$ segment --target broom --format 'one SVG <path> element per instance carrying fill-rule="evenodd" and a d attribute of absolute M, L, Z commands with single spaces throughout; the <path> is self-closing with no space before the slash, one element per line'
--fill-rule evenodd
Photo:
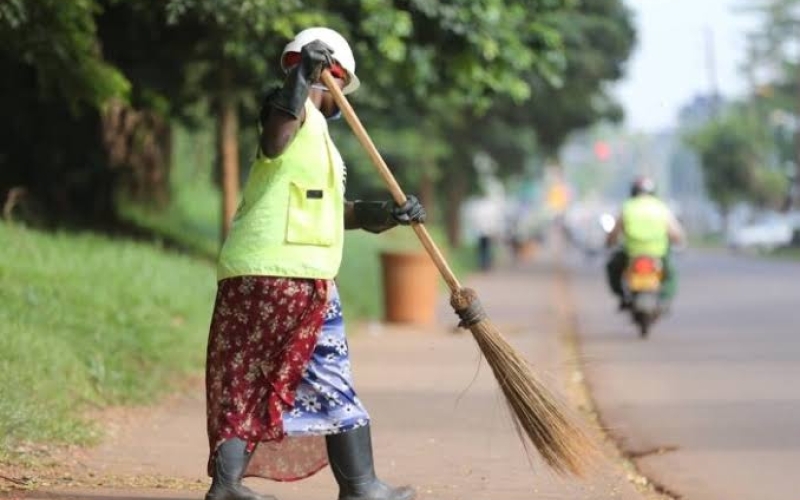
<path fill-rule="evenodd" d="M 450 289 L 451 293 L 451 306 L 463 317 L 460 326 L 469 328 L 481 351 L 490 366 L 510 408 L 515 426 L 527 450 L 526 436 L 549 466 L 558 473 L 582 476 L 596 455 L 597 447 L 565 404 L 551 393 L 535 376 L 526 360 L 511 346 L 502 334 L 490 321 L 483 310 L 474 291 L 461 285 L 423 224 L 412 224 L 413 229 Z M 326 68 L 321 77 L 360 143 L 364 147 L 386 183 L 395 202 L 402 205 L 408 200 L 364 128 L 356 114 L 330 73 Z"/>

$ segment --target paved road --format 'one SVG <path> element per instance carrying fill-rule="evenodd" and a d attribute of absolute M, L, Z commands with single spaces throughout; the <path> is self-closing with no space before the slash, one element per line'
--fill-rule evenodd
<path fill-rule="evenodd" d="M 681 283 L 673 314 L 655 326 L 650 339 L 642 342 L 626 316 L 615 313 L 615 304 L 603 287 L 601 262 L 588 263 L 573 258 L 571 284 L 590 382 L 606 424 L 622 441 L 626 451 L 644 455 L 637 460 L 643 472 L 687 500 L 785 500 L 800 499 L 800 264 L 708 253 L 689 253 L 679 256 Z"/>

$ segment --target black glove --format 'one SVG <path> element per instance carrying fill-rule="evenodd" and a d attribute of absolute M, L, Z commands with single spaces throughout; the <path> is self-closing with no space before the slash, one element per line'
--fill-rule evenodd
<path fill-rule="evenodd" d="M 268 104 L 272 107 L 287 113 L 296 118 L 300 117 L 309 93 L 310 86 L 319 79 L 323 69 L 329 67 L 333 64 L 333 49 L 319 40 L 314 40 L 301 48 L 301 62 L 289 71 L 283 85 L 279 91 L 273 95 Z"/>
<path fill-rule="evenodd" d="M 402 206 L 398 206 L 395 201 L 373 202 L 358 201 L 354 202 L 354 212 L 356 220 L 362 229 L 377 234 L 392 228 L 399 224 L 406 225 L 413 223 L 424 223 L 426 216 L 426 211 L 418 199 L 412 195 L 408 195 L 406 202 Z"/>
<path fill-rule="evenodd" d="M 427 215 L 425 210 L 421 203 L 415 195 L 408 195 L 406 201 L 402 206 L 398 206 L 393 200 L 388 202 L 387 208 L 396 222 L 401 225 L 409 225 L 412 223 L 424 223 Z"/>

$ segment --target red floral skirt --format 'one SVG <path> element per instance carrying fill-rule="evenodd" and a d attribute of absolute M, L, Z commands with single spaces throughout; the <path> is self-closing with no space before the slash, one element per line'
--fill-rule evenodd
<path fill-rule="evenodd" d="M 247 441 L 254 453 L 245 475 L 286 481 L 301 479 L 315 473 L 327 464 L 324 438 L 319 436 L 284 439 L 282 417 L 285 410 L 293 408 L 295 391 L 314 350 L 323 322 L 330 282 L 324 280 L 247 276 L 226 279 L 219 282 L 208 342 L 206 373 L 207 426 L 210 450 L 208 470 L 210 476 L 213 471 L 213 456 L 218 446 L 228 439 L 237 438 Z"/>

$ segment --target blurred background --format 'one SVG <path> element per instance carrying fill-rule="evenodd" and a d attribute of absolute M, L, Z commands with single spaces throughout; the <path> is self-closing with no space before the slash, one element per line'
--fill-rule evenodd
<path fill-rule="evenodd" d="M 692 233 L 700 238 L 715 237 L 733 246 L 771 250 L 791 244 L 796 218 L 798 84 L 796 2 L 712 0 L 697 6 L 688 2 L 642 1 L 485 2 L 471 7 L 421 2 L 347 2 L 340 4 L 255 0 L 243 2 L 169 1 L 156 9 L 148 2 L 106 0 L 70 2 L 8 0 L 0 7 L 3 47 L 3 147 L 0 191 L 6 218 L 41 227 L 76 227 L 102 231 L 156 234 L 173 244 L 213 256 L 238 201 L 237 194 L 255 152 L 255 117 L 263 90 L 282 81 L 276 59 L 287 39 L 302 26 L 329 24 L 350 37 L 366 85 L 353 101 L 405 188 L 420 194 L 452 246 L 478 239 L 481 223 L 464 224 L 464 212 L 477 202 L 501 222 L 491 225 L 501 239 L 530 240 L 552 212 L 576 212 L 570 219 L 579 224 L 585 210 L 616 202 L 636 173 L 650 174 Z M 332 126 L 351 171 L 348 188 L 350 198 L 384 196 L 379 179 L 342 121 Z"/>
<path fill-rule="evenodd" d="M 0 461 L 28 442 L 91 442 L 99 434 L 75 412 L 75 402 L 96 406 L 152 400 L 176 374 L 196 373 L 203 361 L 205 336 L 214 294 L 214 260 L 238 202 L 239 191 L 256 151 L 256 118 L 263 91 L 283 81 L 277 60 L 285 43 L 304 26 L 325 25 L 342 32 L 354 48 L 362 88 L 351 96 L 356 110 L 406 192 L 419 194 L 430 214 L 429 225 L 459 273 L 489 271 L 508 262 L 534 259 L 556 223 L 563 226 L 574 249 L 590 258 L 603 253 L 603 216 L 616 215 L 635 175 L 648 174 L 690 234 L 690 246 L 800 258 L 800 3 L 796 0 L 523 0 L 438 1 L 408 0 L 2 0 L 0 12 L 0 284 Z M 350 319 L 371 321 L 382 317 L 381 291 L 379 254 L 388 249 L 419 249 L 410 231 L 382 236 L 349 234 L 340 283 Z M 386 199 L 389 195 L 344 121 L 329 125 L 348 166 L 349 199 Z"/>

